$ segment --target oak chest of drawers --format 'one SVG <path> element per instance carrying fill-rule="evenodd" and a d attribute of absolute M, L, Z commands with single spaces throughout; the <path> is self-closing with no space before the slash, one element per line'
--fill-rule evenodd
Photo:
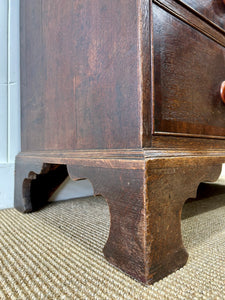
<path fill-rule="evenodd" d="M 225 7 L 224 1 L 164 0 L 21 0 L 21 90 L 22 124 L 22 151 L 16 158 L 16 170 L 15 207 L 22 212 L 30 212 L 46 204 L 53 191 L 69 176 L 74 180 L 88 178 L 92 182 L 96 196 L 102 194 L 108 202 L 111 218 L 111 226 L 108 240 L 104 248 L 105 257 L 113 264 L 137 279 L 146 283 L 153 283 L 186 264 L 188 254 L 182 244 L 180 224 L 181 213 L 184 202 L 191 197 L 195 197 L 199 183 L 206 181 L 215 181 L 219 176 L 225 157 Z"/>

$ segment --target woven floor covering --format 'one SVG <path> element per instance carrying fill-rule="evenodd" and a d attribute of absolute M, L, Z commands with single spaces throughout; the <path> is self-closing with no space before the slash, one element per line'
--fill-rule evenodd
<path fill-rule="evenodd" d="M 104 258 L 102 249 L 107 239 L 109 228 L 109 213 L 107 204 L 102 197 L 92 197 L 52 203 L 40 211 L 24 215 L 13 209 L 4 210 L 0 211 L 0 299 L 139 299 L 225 299 L 225 195 L 219 195 L 184 204 L 182 220 L 182 231 L 184 244 L 189 253 L 189 259 L 186 266 L 169 276 L 151 286 L 144 286 L 110 265 Z"/>

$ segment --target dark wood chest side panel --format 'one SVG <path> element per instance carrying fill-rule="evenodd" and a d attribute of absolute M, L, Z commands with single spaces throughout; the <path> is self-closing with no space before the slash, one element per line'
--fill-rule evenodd
<path fill-rule="evenodd" d="M 225 106 L 220 97 L 220 87 L 221 83 L 225 78 L 225 49 L 221 46 L 201 33 L 179 20 L 154 4 L 153 12 L 154 44 L 154 80 L 155 84 L 154 95 L 154 116 L 155 120 L 154 133 L 159 134 L 164 132 L 179 134 L 210 137 L 217 136 L 221 137 L 225 135 Z"/>
<path fill-rule="evenodd" d="M 141 129 L 141 106 L 139 98 L 138 34 L 138 1 L 124 0 L 109 1 L 101 0 L 66 0 L 21 0 L 21 91 L 22 113 L 22 151 L 43 150 L 62 150 L 108 148 L 131 148 L 140 147 L 141 141 L 140 133 Z"/>
<path fill-rule="evenodd" d="M 193 0 L 177 0 L 177 1 L 185 4 L 192 8 L 198 12 L 203 16 L 209 20 L 209 21 L 214 23 L 218 26 L 225 30 L 225 4 L 223 0 L 197 0 L 199 1 Z"/>

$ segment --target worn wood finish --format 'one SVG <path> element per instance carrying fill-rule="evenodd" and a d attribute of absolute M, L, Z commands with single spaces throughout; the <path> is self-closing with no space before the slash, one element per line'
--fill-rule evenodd
<path fill-rule="evenodd" d="M 50 164 L 70 164 L 76 162 L 76 164 L 80 163 L 81 165 L 92 166 L 94 163 L 96 167 L 101 167 L 106 165 L 116 168 L 120 165 L 122 160 L 124 166 L 128 169 L 132 169 L 139 168 L 140 160 L 147 159 L 151 159 L 157 162 L 162 159 L 167 161 L 167 166 L 172 164 L 174 167 L 178 165 L 181 158 L 185 164 L 186 163 L 185 159 L 193 158 L 188 161 L 189 165 L 193 163 L 196 164 L 196 158 L 199 164 L 201 162 L 206 163 L 206 159 L 210 163 L 215 162 L 221 165 L 224 161 L 225 155 L 225 150 L 215 150 L 217 149 L 210 150 L 200 149 L 196 150 L 186 149 L 162 149 L 147 148 L 143 149 L 122 149 L 88 150 L 66 151 L 63 152 L 59 151 L 47 151 L 25 152 L 21 152 L 17 157 L 17 159 L 23 159 L 27 162 L 32 163 L 33 159 L 37 163 L 41 164 L 44 161 Z M 177 158 L 172 160 L 166 158 Z M 202 160 L 198 160 L 200 156 Z"/>
<path fill-rule="evenodd" d="M 143 1 L 119 0 L 121 1 L 89 0 L 67 0 L 65 5 L 65 0 L 21 0 L 21 65 L 26 67 L 21 68 L 22 102 L 22 151 L 58 149 L 62 150 L 104 148 L 130 148 L 140 146 L 141 142 L 140 132 L 141 108 L 139 89 L 139 82 L 141 77 L 138 56 L 140 16 L 141 10 L 140 6 Z M 146 13 L 144 5 L 142 10 Z M 142 24 L 147 20 L 143 19 Z"/>
<path fill-rule="evenodd" d="M 145 0 L 21 0 L 21 81 L 22 123 L 22 151 L 16 158 L 15 208 L 23 212 L 31 212 L 44 206 L 55 189 L 69 176 L 74 180 L 87 178 L 92 182 L 96 195 L 101 194 L 108 202 L 111 220 L 109 237 L 103 251 L 108 261 L 140 281 L 151 284 L 183 266 L 187 259 L 187 253 L 183 246 L 180 227 L 182 207 L 187 198 L 194 198 L 200 182 L 217 180 L 221 170 L 221 164 L 225 162 L 225 106 L 221 99 L 224 95 L 222 83 L 225 79 L 225 37 L 223 25 L 213 11 L 206 11 L 211 1 Z"/>
<path fill-rule="evenodd" d="M 144 161 L 139 161 L 139 166 L 132 169 L 126 169 L 126 165 L 122 161 L 119 166 L 109 168 L 107 164 L 100 167 L 85 167 L 85 163 L 81 165 L 77 164 L 69 165 L 68 169 L 71 179 L 87 178 L 91 181 L 94 189 L 95 195 L 102 195 L 108 202 L 110 213 L 110 230 L 108 240 L 103 251 L 105 256 L 109 262 L 118 267 L 135 278 L 144 282 L 146 282 L 145 273 L 145 218 L 143 193 L 144 183 Z"/>
<path fill-rule="evenodd" d="M 182 242 L 181 229 L 181 214 L 184 202 L 189 198 L 196 196 L 198 186 L 201 181 L 215 181 L 219 177 L 221 170 L 221 165 L 208 165 L 207 162 L 203 165 L 198 165 L 199 157 L 194 165 L 190 163 L 191 158 L 188 159 L 181 159 L 178 166 L 173 161 L 169 167 L 167 164 L 168 160 L 158 160 L 152 162 L 152 160 L 147 161 L 146 172 L 146 206 L 147 234 L 146 247 L 148 262 L 148 282 L 152 283 L 160 279 L 179 268 L 185 264 L 188 256 Z"/>
<path fill-rule="evenodd" d="M 89 3 L 69 0 L 65 6 L 62 0 L 51 6 L 51 0 L 43 1 L 21 0 L 21 65 L 27 66 L 21 69 L 22 133 L 22 151 L 59 149 L 63 150 L 103 148 L 133 148 L 143 146 L 148 147 L 152 146 L 151 133 L 158 135 L 167 130 L 171 133 L 194 134 L 223 137 L 223 115 L 224 107 L 216 104 L 218 93 L 217 87 L 224 78 L 224 60 L 224 51 L 222 47 L 180 22 L 178 18 L 189 24 L 220 44 L 225 45 L 225 36 L 173 0 L 154 1 L 165 9 L 164 14 L 160 13 L 156 6 L 152 7 L 151 1 L 144 0 L 128 2 L 114 1 L 110 8 L 101 0 Z M 173 23 L 170 27 L 170 41 L 167 52 L 179 50 L 181 46 L 173 47 L 179 39 L 178 35 L 182 32 L 187 46 L 192 36 L 201 37 L 199 43 L 194 40 L 188 54 L 181 57 L 176 55 L 175 69 L 176 75 L 183 81 L 176 84 L 177 96 L 188 97 L 189 109 L 194 110 L 190 98 L 196 90 L 203 100 L 208 99 L 204 104 L 205 110 L 216 109 L 216 118 L 213 110 L 210 115 L 200 115 L 197 126 L 194 119 L 189 122 L 181 120 L 169 120 L 157 115 L 160 105 L 157 94 L 155 97 L 156 104 L 150 101 L 154 98 L 154 74 L 150 70 L 156 70 L 155 82 L 159 82 L 158 73 L 170 76 L 169 70 L 164 74 L 164 69 L 160 67 L 163 62 L 156 59 L 151 51 L 153 45 L 157 52 L 164 52 L 162 47 L 157 48 L 157 28 L 163 30 L 161 21 L 159 25 L 152 18 L 152 10 L 157 17 L 162 19 L 167 13 L 167 21 L 172 18 L 168 13 L 174 14 Z M 192 81 L 192 73 L 187 55 L 193 56 L 200 67 L 195 71 L 196 85 L 194 92 L 190 93 L 190 81 Z M 182 119 L 189 116 L 186 110 L 186 98 L 185 103 L 178 113 Z M 217 122 L 216 126 L 208 125 L 208 117 Z M 170 79 L 171 86 L 164 88 L 173 91 L 174 78 Z M 183 69 L 190 71 L 185 75 L 179 72 L 183 63 Z M 154 105 L 156 108 L 156 121 L 153 120 Z M 153 25 L 155 35 L 151 34 Z M 206 70 L 204 61 L 208 61 Z M 170 93 L 167 97 L 174 97 Z M 87 13 L 85 6 L 89 7 Z"/>
<path fill-rule="evenodd" d="M 153 11 L 154 42 L 155 82 L 155 122 L 154 131 L 159 134 L 159 132 L 166 132 L 183 134 L 198 135 L 220 136 L 224 138 L 225 134 L 225 106 L 220 97 L 220 86 L 225 77 L 225 49 L 216 43 L 169 14 L 160 8 L 154 6 Z"/>
<path fill-rule="evenodd" d="M 206 18 L 209 22 L 213 22 L 214 23 L 219 27 L 220 27 L 225 30 L 225 17 L 224 19 L 225 11 L 225 1 L 223 0 L 197 0 L 199 1 L 193 0 L 176 0 L 189 6 L 194 9 Z"/>
<path fill-rule="evenodd" d="M 36 155 L 36 164 L 30 162 L 35 160 L 20 154 L 17 160 L 17 168 L 20 172 L 20 180 L 16 182 L 16 195 L 22 195 L 18 193 L 23 185 L 23 197 L 17 197 L 16 204 L 17 209 L 26 212 L 37 209 L 46 204 L 47 199 L 50 195 L 54 187 L 69 175 L 72 180 L 87 178 L 91 181 L 96 195 L 102 195 L 107 201 L 110 209 L 111 223 L 109 237 L 104 249 L 105 256 L 109 262 L 118 267 L 135 278 L 145 283 L 152 283 L 160 279 L 183 266 L 186 262 L 188 255 L 182 244 L 181 229 L 181 213 L 184 202 L 189 198 L 195 197 L 199 183 L 203 181 L 215 181 L 219 176 L 221 169 L 221 164 L 215 162 L 215 158 L 205 157 L 204 162 L 197 155 L 195 159 L 183 155 L 178 158 L 171 156 L 170 160 L 156 157 L 148 158 L 149 153 L 140 153 L 126 158 L 121 155 L 116 164 L 114 158 L 109 156 L 104 159 L 92 156 L 90 160 L 75 159 L 75 152 L 73 159 L 61 158 L 61 162 L 67 162 L 67 170 L 65 165 L 53 165 L 50 158 Z M 36 172 L 43 175 L 32 175 Z"/>
<path fill-rule="evenodd" d="M 126 169 L 126 165 L 121 162 L 120 168 L 108 168 L 108 166 L 99 168 L 85 167 L 85 162 L 81 165 L 74 164 L 68 166 L 69 174 L 72 179 L 85 178 L 89 178 L 93 185 L 95 193 L 103 195 L 107 201 L 110 209 L 111 223 L 109 237 L 103 251 L 108 261 L 121 269 L 135 278 L 145 283 L 151 284 L 166 276 L 181 267 L 186 263 L 188 255 L 182 243 L 181 228 L 181 213 L 184 202 L 189 198 L 195 196 L 197 191 L 198 186 L 201 181 L 215 181 L 219 177 L 221 170 L 221 165 L 209 165 L 193 166 L 187 167 L 189 161 L 184 161 L 177 167 L 167 167 L 162 160 L 155 160 L 152 166 L 152 160 L 147 160 L 144 161 L 140 160 L 139 168 L 131 169 Z"/>

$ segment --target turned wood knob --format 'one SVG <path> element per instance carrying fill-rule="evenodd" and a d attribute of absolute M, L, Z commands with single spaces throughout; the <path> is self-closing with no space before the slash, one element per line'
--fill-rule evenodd
<path fill-rule="evenodd" d="M 221 98 L 224 103 L 225 103 L 225 82 L 224 80 L 221 84 L 220 91 Z"/>

